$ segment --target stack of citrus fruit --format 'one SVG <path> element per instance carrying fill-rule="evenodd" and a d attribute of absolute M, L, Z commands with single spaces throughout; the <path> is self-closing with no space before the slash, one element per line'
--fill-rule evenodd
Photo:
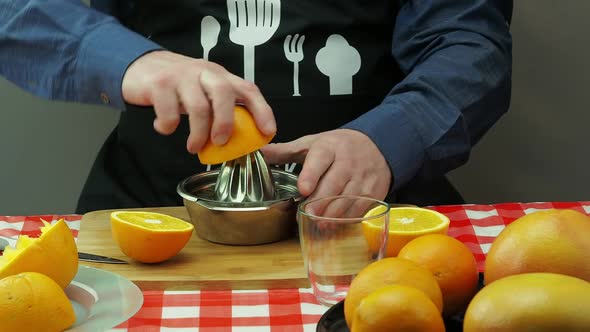
<path fill-rule="evenodd" d="M 15 248 L 9 247 L 5 248 L 4 254 L 0 259 L 0 331 L 62 331 L 74 323 L 76 319 L 73 307 L 66 295 L 64 289 L 76 275 L 78 267 L 78 258 L 77 249 L 72 232 L 63 219 L 52 225 L 44 222 L 45 226 L 41 228 L 42 235 L 38 238 L 30 238 L 26 236 L 19 236 Z"/>
<path fill-rule="evenodd" d="M 352 331 L 360 332 L 375 331 L 444 331 L 443 318 L 464 312 L 464 332 L 567 331 L 590 331 L 590 232 L 590 217 L 575 211 L 554 209 L 531 213 L 516 220 L 506 227 L 493 242 L 485 262 L 485 287 L 478 291 L 478 273 L 475 258 L 467 246 L 459 241 L 444 234 L 421 234 L 403 245 L 397 252 L 396 258 L 386 258 L 371 264 L 363 269 L 352 282 L 344 304 L 346 322 Z M 415 219 L 417 229 L 436 229 L 420 219 Z M 367 241 L 372 241 L 376 228 L 367 233 Z M 400 234 L 390 234 L 390 238 L 394 238 Z M 436 314 L 442 307 L 442 315 Z"/>
<path fill-rule="evenodd" d="M 235 107 L 233 131 L 226 144 L 220 146 L 213 143 L 210 138 L 198 153 L 199 160 L 203 164 L 219 164 L 246 155 L 259 149 L 269 143 L 275 135 L 265 135 L 259 131 L 251 114 L 243 107 L 239 105 Z"/>
<path fill-rule="evenodd" d="M 449 226 L 449 218 L 433 210 L 416 207 L 397 207 L 390 210 L 388 244 L 385 258 L 369 265 L 359 272 L 352 282 L 344 304 L 345 318 L 352 331 L 362 332 L 369 331 L 444 331 L 443 317 L 454 314 L 464 309 L 477 290 L 478 274 L 475 258 L 467 246 L 446 234 Z M 372 221 L 363 224 L 363 232 L 370 248 L 376 252 L 383 227 L 383 220 Z M 380 211 L 368 211 L 367 215 L 373 215 Z"/>
<path fill-rule="evenodd" d="M 191 238 L 194 228 L 192 224 L 183 220 L 165 214 L 143 211 L 116 211 L 111 213 L 111 229 L 114 240 L 125 255 L 137 261 L 145 263 L 156 263 L 164 261 L 178 254 L 185 246 Z"/>
<path fill-rule="evenodd" d="M 390 257 L 398 256 L 415 262 L 431 271 L 437 280 L 443 294 L 444 302 L 444 316 L 450 316 L 465 309 L 469 301 L 476 292 L 478 284 L 478 272 L 476 260 L 468 247 L 461 242 L 447 235 L 450 222 L 448 217 L 434 210 L 417 207 L 405 206 L 390 208 L 387 249 L 385 256 Z M 374 252 L 378 251 L 384 219 L 372 219 L 363 223 L 363 231 L 369 247 Z M 367 216 L 375 215 L 380 212 L 378 207 L 368 212 Z"/>

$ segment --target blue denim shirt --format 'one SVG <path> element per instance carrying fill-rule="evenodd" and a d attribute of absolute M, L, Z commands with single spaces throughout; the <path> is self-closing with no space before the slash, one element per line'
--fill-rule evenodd
<path fill-rule="evenodd" d="M 394 176 L 394 190 L 413 178 L 439 176 L 465 163 L 473 146 L 482 136 L 508 109 L 511 89 L 512 43 L 508 22 L 512 13 L 512 0 L 410 0 L 400 2 L 400 9 L 394 28 L 392 54 L 407 77 L 393 88 L 381 104 L 343 127 L 361 131 L 372 139 L 386 158 Z M 93 104 L 106 104 L 119 109 L 124 109 L 121 87 L 122 78 L 128 65 L 142 54 L 162 47 L 120 25 L 133 1 L 93 0 L 90 8 L 78 0 L 45 1 L 39 0 L 0 0 L 0 74 L 20 87 L 43 98 Z"/>

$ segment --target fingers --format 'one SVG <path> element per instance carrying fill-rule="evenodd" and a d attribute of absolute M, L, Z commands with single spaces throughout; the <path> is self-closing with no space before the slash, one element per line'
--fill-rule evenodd
<path fill-rule="evenodd" d="M 312 198 L 319 198 L 339 195 L 352 196 L 362 196 L 380 199 L 383 197 L 375 197 L 378 179 L 370 176 L 361 177 L 355 176 L 349 171 L 349 168 L 344 161 L 336 161 L 322 178 L 315 192 L 313 193 Z M 342 201 L 333 201 L 330 205 L 325 207 L 324 214 L 331 217 L 356 218 L 363 217 L 369 209 L 372 201 L 366 200 L 354 200 L 345 205 Z"/>
<path fill-rule="evenodd" d="M 179 100 L 175 88 L 174 83 L 169 77 L 165 77 L 156 82 L 155 86 L 151 89 L 151 98 L 156 115 L 156 119 L 154 121 L 154 129 L 158 132 L 164 135 L 169 135 L 175 131 L 180 121 Z"/>
<path fill-rule="evenodd" d="M 233 127 L 234 113 L 234 107 L 236 102 L 242 102 L 251 114 L 252 114 L 257 126 L 262 133 L 266 135 L 274 135 L 276 132 L 276 122 L 271 108 L 264 98 L 256 85 L 228 72 L 223 69 L 223 73 L 221 76 L 218 72 L 208 71 L 204 71 L 201 75 L 201 86 L 211 102 L 211 106 L 214 114 L 211 129 L 211 138 L 214 144 L 222 145 L 226 143 L 231 133 Z"/>
<path fill-rule="evenodd" d="M 370 200 L 355 199 L 352 203 L 348 205 L 345 209 L 341 211 L 343 217 L 350 218 L 358 218 L 362 217 L 370 210 L 371 206 L 374 202 Z M 343 195 L 372 197 L 372 195 L 368 194 L 373 187 L 367 187 L 364 183 L 370 181 L 360 181 L 356 179 L 352 179 L 347 182 L 341 194 Z"/>
<path fill-rule="evenodd" d="M 241 78 L 232 74 L 228 74 L 229 80 L 233 86 L 237 96 L 237 101 L 243 103 L 250 113 L 252 114 L 257 126 L 262 133 L 266 135 L 274 135 L 277 129 L 273 111 L 264 98 L 258 87 L 254 83 L 244 80 Z"/>
<path fill-rule="evenodd" d="M 234 109 L 236 98 L 232 84 L 224 77 L 208 70 L 201 72 L 200 79 L 200 83 L 210 102 L 213 112 L 210 137 L 213 143 L 217 145 L 222 145 L 226 143 L 231 134 L 234 120 Z"/>
<path fill-rule="evenodd" d="M 265 161 L 269 164 L 278 165 L 282 164 L 295 163 L 301 164 L 305 161 L 307 153 L 310 149 L 311 145 L 315 139 L 313 135 L 308 135 L 287 143 L 277 143 L 269 144 L 260 149 L 264 157 Z"/>
<path fill-rule="evenodd" d="M 316 144 L 308 152 L 301 172 L 298 181 L 299 192 L 304 196 L 309 196 L 315 191 L 319 181 L 323 174 L 326 173 L 334 161 L 335 157 L 334 150 L 328 148 L 327 146 Z"/>
<path fill-rule="evenodd" d="M 310 209 L 312 214 L 330 218 L 358 218 L 363 217 L 371 207 L 373 200 L 351 199 L 352 196 L 362 196 L 377 199 L 384 199 L 388 193 L 391 177 L 391 171 L 384 157 L 376 147 L 367 144 L 369 138 L 351 131 L 340 130 L 312 135 L 313 141 L 307 145 L 308 151 L 299 179 L 298 187 L 302 195 L 309 196 L 308 200 L 313 201 L 313 205 L 305 206 Z M 274 152 L 273 147 L 269 146 L 269 151 Z M 346 196 L 336 198 L 332 196 Z M 283 161 L 276 157 L 278 161 Z M 311 185 L 307 186 L 308 181 Z"/>
<path fill-rule="evenodd" d="M 331 167 L 327 170 L 326 170 L 325 174 L 320 175 L 321 179 L 317 185 L 311 196 L 311 199 L 326 197 L 331 196 L 340 195 L 344 193 L 346 187 L 350 180 L 350 172 L 340 164 L 336 163 L 332 163 Z"/>
<path fill-rule="evenodd" d="M 182 105 L 184 110 L 188 115 L 190 132 L 187 142 L 187 150 L 191 153 L 196 153 L 201 149 L 208 139 L 208 134 L 210 130 L 211 122 L 211 105 L 200 85 L 198 77 L 187 81 L 178 88 L 178 92 L 180 96 Z"/>
<path fill-rule="evenodd" d="M 321 179 L 317 185 L 310 198 L 310 199 L 314 199 L 340 195 L 344 192 L 350 180 L 350 172 L 340 163 L 333 162 L 330 167 L 326 170 L 325 174 L 321 175 Z M 349 199 L 336 199 L 334 200 L 326 200 L 324 206 L 317 206 L 324 217 L 343 217 L 350 204 Z"/>
<path fill-rule="evenodd" d="M 137 60 L 126 73 L 122 89 L 126 102 L 139 105 L 153 105 L 156 116 L 153 126 L 158 133 L 169 135 L 175 131 L 180 121 L 180 114 L 188 113 L 191 132 L 187 140 L 187 150 L 192 153 L 198 152 L 210 136 L 212 143 L 219 145 L 225 144 L 231 135 L 234 122 L 234 108 L 237 101 L 243 103 L 252 114 L 257 126 L 263 134 L 272 135 L 276 133 L 276 123 L 272 110 L 264 98 L 256 85 L 230 73 L 223 67 L 211 62 L 189 58 L 172 52 L 163 51 L 149 53 Z"/>

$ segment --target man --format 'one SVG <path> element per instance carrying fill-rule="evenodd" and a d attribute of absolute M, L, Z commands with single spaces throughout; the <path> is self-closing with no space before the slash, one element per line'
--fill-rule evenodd
<path fill-rule="evenodd" d="M 233 103 L 245 103 L 263 133 L 277 132 L 274 143 L 262 149 L 269 164 L 302 164 L 298 185 L 302 195 L 316 197 L 339 194 L 361 194 L 416 205 L 462 203 L 462 198 L 443 175 L 466 162 L 471 148 L 509 107 L 511 68 L 511 40 L 509 29 L 512 0 L 316 1 L 253 0 L 93 1 L 90 9 L 78 1 L 0 0 L 0 74 L 24 89 L 42 97 L 88 103 L 102 103 L 122 110 L 119 124 L 106 141 L 90 173 L 79 202 L 77 213 L 98 209 L 172 205 L 181 204 L 174 187 L 181 179 L 206 169 L 194 155 L 209 137 L 217 144 L 223 144 L 231 134 Z"/>

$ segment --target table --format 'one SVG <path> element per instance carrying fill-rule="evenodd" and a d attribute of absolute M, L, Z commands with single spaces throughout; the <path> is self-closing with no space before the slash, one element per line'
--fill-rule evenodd
<path fill-rule="evenodd" d="M 158 290 L 143 290 L 144 305 L 134 317 L 111 330 L 119 332 L 158 331 L 226 331 L 230 332 L 253 331 L 270 331 L 274 332 L 287 331 L 315 331 L 316 323 L 327 308 L 318 304 L 309 288 L 294 288 L 290 289 L 224 290 L 209 290 L 205 291 L 193 290 L 176 291 Z M 471 204 L 428 207 L 449 216 L 451 222 L 448 234 L 458 239 L 469 247 L 477 260 L 479 268 L 482 272 L 485 256 L 494 240 L 504 227 L 519 217 L 535 211 L 553 208 L 572 209 L 590 215 L 590 201 L 578 202 L 550 202 L 508 203 L 489 205 L 477 205 Z M 77 237 L 82 215 L 35 215 L 33 216 L 0 216 L 0 236 L 16 239 L 18 235 L 38 236 L 41 220 L 54 221 L 64 218 Z"/>

